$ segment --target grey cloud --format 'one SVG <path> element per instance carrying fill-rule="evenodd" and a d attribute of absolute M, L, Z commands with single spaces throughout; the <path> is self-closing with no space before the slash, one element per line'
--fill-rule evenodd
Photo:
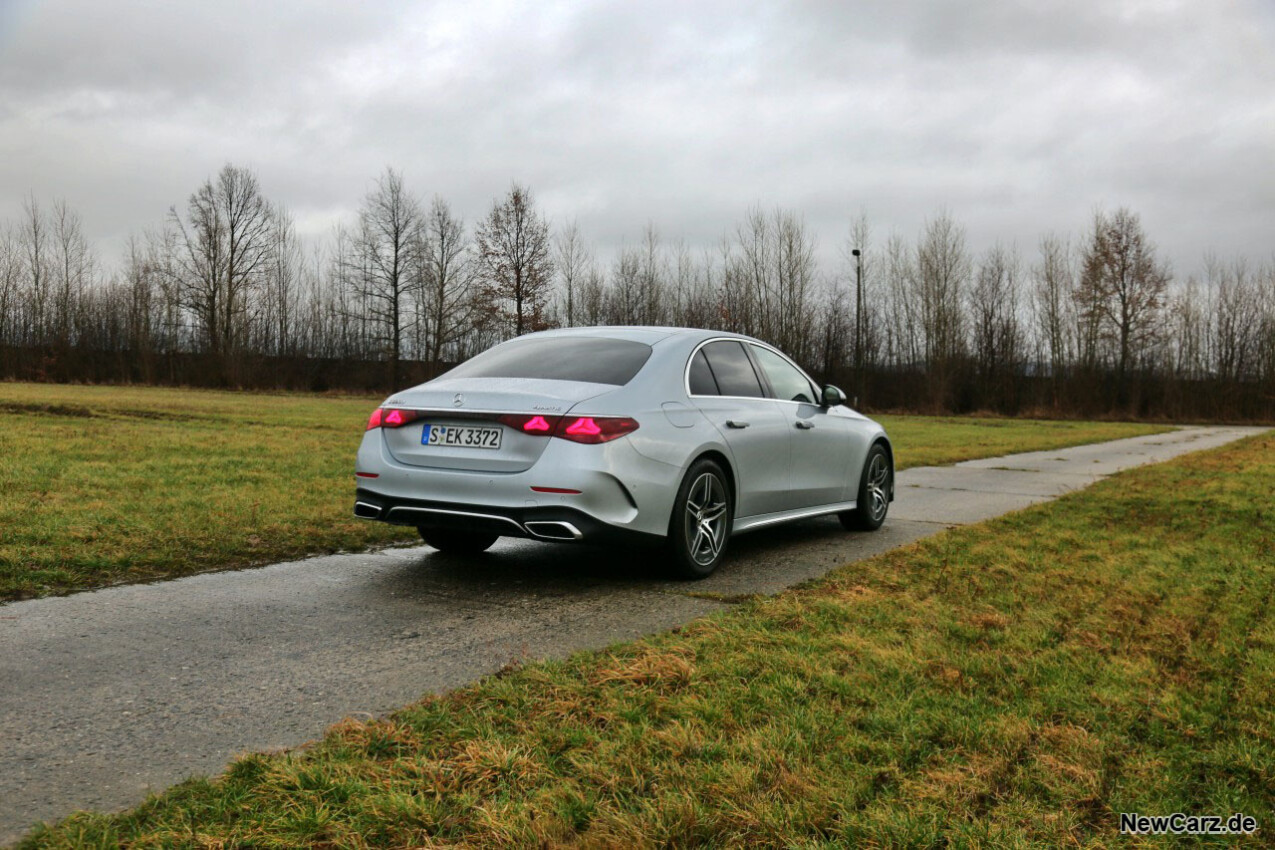
<path fill-rule="evenodd" d="M 35 95 L 54 95 L 83 88 L 194 99 L 239 98 L 270 87 L 276 79 L 312 72 L 356 39 L 371 37 L 394 23 L 396 11 L 390 4 L 326 2 L 301 4 L 255 3 L 250 0 L 223 0 L 213 3 L 183 2 L 26 2 L 18 0 L 7 24 L 15 30 L 0 56 L 0 85 Z"/>
<path fill-rule="evenodd" d="M 1029 250 L 1045 230 L 1081 231 L 1095 205 L 1134 205 L 1181 269 L 1192 267 L 1206 248 L 1269 255 L 1275 215 L 1269 151 L 1275 148 L 1275 60 L 1269 50 L 1275 17 L 1260 1 L 1221 3 L 1205 16 L 1195 6 L 1168 2 L 920 2 L 474 4 L 470 3 L 105 3 L 65 0 L 8 5 L 0 24 L 0 215 L 13 213 L 26 191 L 65 198 L 84 212 L 89 229 L 108 244 L 153 223 L 226 160 L 256 168 L 268 193 L 290 206 L 314 236 L 354 210 L 378 172 L 393 164 L 422 195 L 441 194 L 472 223 L 514 179 L 529 185 L 556 220 L 576 219 L 605 255 L 653 221 L 665 237 L 710 248 L 750 204 L 789 206 L 805 214 L 831 262 L 852 216 L 864 209 L 882 238 L 894 228 L 909 236 L 941 204 L 964 221 L 976 248 L 1001 239 Z"/>

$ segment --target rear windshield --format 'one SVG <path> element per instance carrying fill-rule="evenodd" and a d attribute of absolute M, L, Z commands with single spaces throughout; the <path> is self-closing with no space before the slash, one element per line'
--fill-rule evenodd
<path fill-rule="evenodd" d="M 653 350 L 649 345 L 635 341 L 592 337 L 551 337 L 513 340 L 476 356 L 447 373 L 446 378 L 515 378 L 544 379 L 620 385 L 628 383 L 644 365 Z"/>

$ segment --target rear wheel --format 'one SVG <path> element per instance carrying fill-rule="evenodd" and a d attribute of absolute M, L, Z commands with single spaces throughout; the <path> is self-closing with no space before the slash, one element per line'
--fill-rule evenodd
<path fill-rule="evenodd" d="M 879 529 L 885 520 L 893 485 L 893 472 L 887 451 L 879 442 L 870 449 L 865 461 L 858 491 L 856 509 L 837 514 L 846 529 L 873 531 Z"/>
<path fill-rule="evenodd" d="M 498 535 L 488 533 L 460 531 L 422 527 L 418 529 L 425 543 L 446 554 L 469 555 L 481 553 L 491 547 L 498 538 Z"/>
<path fill-rule="evenodd" d="M 725 474 L 717 463 L 705 459 L 693 463 L 678 491 L 669 530 L 669 544 L 673 558 L 673 569 L 680 578 L 699 579 L 709 576 L 722 560 L 730 534 L 733 508 Z"/>

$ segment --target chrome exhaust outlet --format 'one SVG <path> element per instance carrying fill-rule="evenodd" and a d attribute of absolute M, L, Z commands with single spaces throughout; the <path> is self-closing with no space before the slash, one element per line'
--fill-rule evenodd
<path fill-rule="evenodd" d="M 583 535 L 575 526 L 568 522 L 560 521 L 530 521 L 524 523 L 526 530 L 537 538 L 552 540 L 581 540 Z"/>
<path fill-rule="evenodd" d="M 376 519 L 381 515 L 382 507 L 361 501 L 356 501 L 354 509 L 354 515 L 359 518 Z"/>

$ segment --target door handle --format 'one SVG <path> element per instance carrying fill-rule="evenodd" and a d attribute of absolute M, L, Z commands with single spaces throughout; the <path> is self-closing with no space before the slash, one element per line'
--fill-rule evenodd
<path fill-rule="evenodd" d="M 815 427 L 813 423 L 799 420 L 795 423 L 795 427 L 802 430 L 809 430 Z"/>
<path fill-rule="evenodd" d="M 728 428 L 737 429 L 743 429 L 749 427 L 749 423 L 745 421 L 733 420 L 728 420 L 724 423 Z"/>

